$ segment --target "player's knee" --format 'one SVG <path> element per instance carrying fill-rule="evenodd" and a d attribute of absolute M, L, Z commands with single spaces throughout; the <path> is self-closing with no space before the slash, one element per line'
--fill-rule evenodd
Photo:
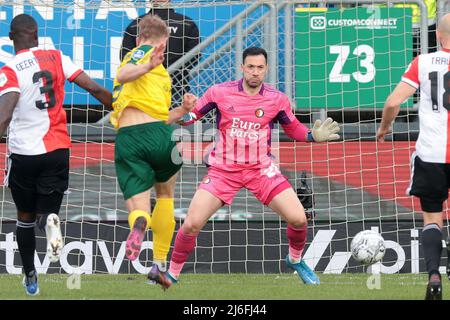
<path fill-rule="evenodd" d="M 163 190 L 159 192 L 157 190 L 156 194 L 156 198 L 159 199 L 170 198 L 174 198 L 174 192 L 175 191 L 167 189 L 169 190 Z"/>
<path fill-rule="evenodd" d="M 165 187 L 160 186 L 159 188 L 155 188 L 157 198 L 173 198 L 174 196 L 174 190 L 172 187 L 168 186 L 163 186 Z"/>
<path fill-rule="evenodd" d="M 199 233 L 202 227 L 200 224 L 194 222 L 189 220 L 190 219 L 186 219 L 182 226 L 183 232 L 186 235 L 194 235 Z"/>
<path fill-rule="evenodd" d="M 172 179 L 169 179 L 168 181 L 161 183 L 156 183 L 155 185 L 155 189 L 157 198 L 172 198 L 174 197 L 174 193 L 175 185 L 176 180 Z"/>
<path fill-rule="evenodd" d="M 307 225 L 307 220 L 305 215 L 304 214 L 302 215 L 298 215 L 300 216 L 296 217 L 290 221 L 286 221 L 289 222 L 287 223 L 291 225 L 296 229 L 301 228 Z"/>
<path fill-rule="evenodd" d="M 36 214 L 32 213 L 30 213 L 18 211 L 17 215 L 18 219 L 18 220 L 23 222 L 30 223 L 35 222 L 36 218 Z"/>

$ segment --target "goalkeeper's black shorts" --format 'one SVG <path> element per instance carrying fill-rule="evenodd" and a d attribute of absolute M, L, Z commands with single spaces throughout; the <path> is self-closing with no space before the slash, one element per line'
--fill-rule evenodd
<path fill-rule="evenodd" d="M 407 191 L 408 191 L 409 195 L 417 196 L 420 200 L 422 210 L 426 212 L 441 212 L 443 208 L 443 203 L 448 197 L 448 192 L 450 185 L 450 164 L 438 163 L 432 163 L 423 161 L 414 153 L 411 160 L 411 178 L 410 185 Z"/>

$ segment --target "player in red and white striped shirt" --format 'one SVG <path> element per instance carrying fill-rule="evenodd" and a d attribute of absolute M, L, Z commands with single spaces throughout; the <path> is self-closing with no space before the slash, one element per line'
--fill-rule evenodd
<path fill-rule="evenodd" d="M 63 245 L 58 216 L 64 192 L 68 188 L 69 168 L 69 149 L 71 144 L 66 125 L 66 113 L 63 108 L 65 92 L 64 87 L 66 79 L 77 84 L 89 92 L 106 106 L 111 108 L 111 93 L 92 80 L 66 56 L 60 50 L 42 50 L 38 48 L 38 27 L 36 22 L 30 15 L 22 14 L 12 19 L 9 37 L 13 41 L 16 54 L 13 59 L 0 69 L 0 134 L 3 135 L 8 127 L 8 165 L 5 183 L 11 190 L 12 196 L 17 208 L 17 241 L 25 272 L 24 284 L 28 295 L 36 295 L 39 291 L 34 263 L 35 241 L 34 227 L 38 216 L 39 227 L 46 230 L 47 238 L 47 254 L 51 262 L 58 261 Z"/>
<path fill-rule="evenodd" d="M 450 14 L 446 14 L 441 20 L 436 33 L 442 49 L 436 52 L 417 56 L 409 66 L 398 85 L 388 98 L 383 109 L 382 121 L 377 133 L 377 140 L 383 142 L 385 136 L 390 130 L 392 122 L 398 114 L 401 104 L 411 96 L 420 88 L 420 97 L 419 116 L 420 130 L 415 151 L 412 156 L 411 165 L 412 176 L 408 190 L 409 195 L 413 195 L 419 197 L 423 213 L 424 227 L 422 235 L 422 243 L 429 280 L 427 290 L 426 299 L 442 299 L 442 289 L 439 269 L 442 247 L 442 234 L 443 220 L 442 215 L 443 203 L 448 197 L 448 191 L 450 187 Z"/>

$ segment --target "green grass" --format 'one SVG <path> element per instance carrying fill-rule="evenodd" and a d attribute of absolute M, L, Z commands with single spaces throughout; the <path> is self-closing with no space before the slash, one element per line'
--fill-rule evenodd
<path fill-rule="evenodd" d="M 67 285 L 68 275 L 39 275 L 40 293 L 37 297 L 30 297 L 26 295 L 21 284 L 22 276 L 2 274 L 0 278 L 0 300 L 13 299 L 128 299 L 137 300 L 147 299 L 184 300 L 213 300 L 217 299 L 230 300 L 252 300 L 297 299 L 301 300 L 314 299 L 342 299 L 346 300 L 361 299 L 397 300 L 404 299 L 424 299 L 427 276 L 425 274 L 415 275 L 408 274 L 386 275 L 380 275 L 380 289 L 369 290 L 366 284 L 370 274 L 358 274 L 320 275 L 321 286 L 306 286 L 293 274 L 214 274 L 183 274 L 179 284 L 172 286 L 168 291 L 163 291 L 159 286 L 146 284 L 145 275 L 81 275 L 80 289 L 68 290 Z M 443 278 L 443 299 L 449 299 L 450 295 L 448 281 Z"/>

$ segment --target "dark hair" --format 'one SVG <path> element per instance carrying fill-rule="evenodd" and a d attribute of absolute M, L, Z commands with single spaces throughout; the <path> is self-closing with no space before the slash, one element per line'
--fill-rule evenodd
<path fill-rule="evenodd" d="M 17 39 L 18 37 L 26 35 L 33 35 L 37 33 L 37 29 L 38 29 L 37 23 L 33 17 L 27 14 L 20 14 L 13 18 L 13 19 L 10 24 L 10 36 L 11 40 Z"/>
<path fill-rule="evenodd" d="M 10 27 L 11 32 L 16 32 L 27 31 L 31 32 L 32 31 L 37 30 L 37 24 L 34 18 L 31 16 L 27 14 L 20 14 L 13 18 L 11 22 Z"/>
<path fill-rule="evenodd" d="M 257 47 L 250 47 L 246 49 L 245 49 L 243 53 L 243 63 L 244 63 L 247 56 L 253 56 L 262 55 L 265 57 L 266 63 L 267 65 L 267 53 L 265 49 Z"/>

